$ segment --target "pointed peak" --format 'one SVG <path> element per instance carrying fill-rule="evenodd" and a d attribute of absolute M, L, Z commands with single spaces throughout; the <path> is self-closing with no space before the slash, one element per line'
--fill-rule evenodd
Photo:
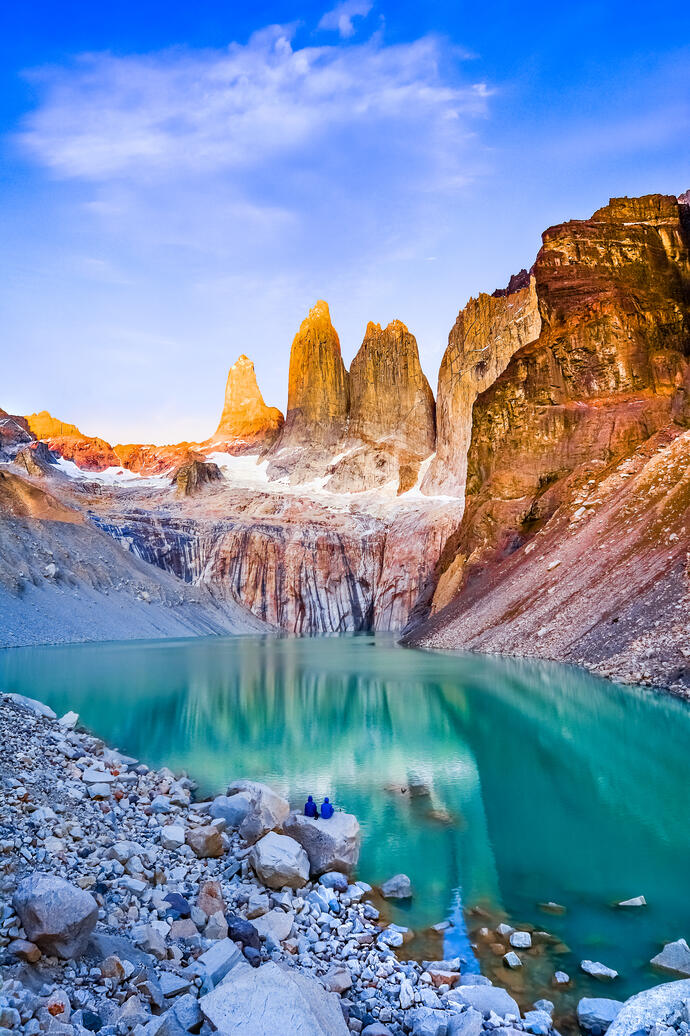
<path fill-rule="evenodd" d="M 380 323 L 376 323 L 371 320 L 367 322 L 365 333 L 365 337 L 369 337 L 381 333 L 381 327 Z"/>
<path fill-rule="evenodd" d="M 245 354 L 240 354 L 237 360 L 233 366 L 233 368 L 244 366 L 254 367 L 253 361 Z"/>
<path fill-rule="evenodd" d="M 312 325 L 324 324 L 332 326 L 331 318 L 328 303 L 324 300 L 318 300 L 314 306 L 309 311 L 308 315 L 303 322 L 303 324 Z"/>
<path fill-rule="evenodd" d="M 400 320 L 396 318 L 390 322 L 387 326 L 386 330 L 396 334 L 405 334 L 409 333 L 408 327 Z"/>

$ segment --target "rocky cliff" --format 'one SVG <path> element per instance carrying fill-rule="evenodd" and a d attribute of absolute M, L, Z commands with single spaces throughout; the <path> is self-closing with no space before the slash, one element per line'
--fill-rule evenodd
<path fill-rule="evenodd" d="M 464 497 L 467 468 L 467 458 L 472 428 L 472 412 L 476 398 L 493 384 L 516 352 L 539 336 L 541 325 L 535 280 L 523 271 L 524 277 L 512 278 L 508 289 L 489 295 L 481 293 L 477 299 L 471 299 L 461 311 L 449 335 L 449 341 L 439 371 L 437 397 L 437 434 L 436 453 L 422 486 L 422 491 L 431 495 L 439 493 Z"/>
<path fill-rule="evenodd" d="M 311 309 L 294 338 L 290 354 L 287 410 L 284 427 L 275 445 L 268 473 L 273 477 L 289 476 L 291 481 L 304 481 L 323 467 L 323 454 L 343 439 L 346 431 L 349 409 L 349 377 L 342 358 L 338 334 L 332 324 L 328 304 L 321 300 Z"/>
<path fill-rule="evenodd" d="M 615 199 L 587 220 L 566 223 L 547 230 L 533 272 L 543 328 L 538 338 L 516 352 L 501 375 L 476 399 L 468 458 L 466 511 L 459 531 L 446 546 L 432 608 L 440 613 L 428 631 L 417 634 L 424 643 L 473 643 L 510 645 L 539 654 L 550 653 L 543 622 L 545 611 L 553 616 L 565 537 L 589 514 L 588 499 L 609 482 L 620 464 L 641 449 L 655 455 L 659 435 L 673 440 L 689 422 L 688 379 L 690 356 L 690 271 L 687 209 L 671 197 L 653 196 L 637 199 Z M 587 586 L 591 614 L 600 621 L 609 590 L 626 593 L 634 586 L 651 601 L 654 580 L 649 581 L 655 515 L 642 509 L 637 518 L 649 546 L 636 557 L 616 545 L 613 528 L 626 524 L 623 517 L 631 503 L 622 492 L 618 505 L 613 500 L 599 542 L 581 541 L 580 578 L 569 581 L 570 593 Z M 668 470 L 678 525 L 673 543 L 687 541 L 682 509 L 685 463 Z M 616 578 L 603 577 L 591 554 L 593 545 L 622 561 Z M 478 615 L 493 607 L 491 627 L 502 632 L 488 635 Z M 584 633 L 582 615 L 571 623 L 570 636 L 578 641 Z M 534 596 L 544 584 L 553 598 L 539 606 Z M 525 575 L 517 605 L 517 568 Z M 550 555 L 535 537 L 544 536 L 550 546 Z M 517 635 L 521 623 L 528 641 Z"/>
<path fill-rule="evenodd" d="M 29 429 L 36 439 L 42 440 L 66 436 L 73 437 L 85 438 L 77 426 L 73 424 L 64 422 L 52 416 L 47 410 L 26 416 L 26 421 Z"/>
<path fill-rule="evenodd" d="M 188 583 L 209 588 L 218 599 L 239 604 L 263 621 L 294 633 L 344 632 L 372 629 L 401 630 L 432 576 L 444 543 L 457 525 L 456 507 L 436 508 L 419 501 L 374 514 L 365 509 L 341 508 L 322 501 L 275 492 L 233 490 L 226 485 L 204 500 L 166 500 L 166 508 L 134 506 L 135 499 L 124 504 L 106 496 L 90 502 L 89 515 L 97 525 L 142 560 L 161 568 Z"/>
<path fill-rule="evenodd" d="M 267 406 L 259 389 L 253 363 L 247 356 L 241 355 L 229 371 L 226 387 L 224 405 L 220 421 L 212 439 L 229 452 L 251 452 L 271 444 L 279 433 L 283 425 L 283 415 L 277 408 Z"/>

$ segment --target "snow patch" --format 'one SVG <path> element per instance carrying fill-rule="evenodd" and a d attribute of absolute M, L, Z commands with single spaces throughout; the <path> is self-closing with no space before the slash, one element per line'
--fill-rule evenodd
<path fill-rule="evenodd" d="M 72 461 L 59 457 L 56 463 L 56 467 L 70 478 L 83 481 L 96 482 L 100 484 L 115 487 L 137 486 L 135 487 L 161 488 L 169 485 L 170 479 L 169 475 L 147 476 L 132 472 L 122 467 L 109 467 L 102 471 L 93 472 L 81 469 Z"/>

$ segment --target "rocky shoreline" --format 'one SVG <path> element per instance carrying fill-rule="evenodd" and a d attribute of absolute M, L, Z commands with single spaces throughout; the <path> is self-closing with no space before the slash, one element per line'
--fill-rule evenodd
<path fill-rule="evenodd" d="M 554 1004 L 543 999 L 523 1014 L 509 991 L 466 969 L 467 961 L 402 961 L 394 953 L 405 942 L 406 930 L 382 920 L 366 882 L 352 878 L 360 847 L 357 819 L 341 812 L 331 821 L 315 822 L 291 812 L 288 803 L 265 785 L 238 780 L 213 801 L 194 802 L 192 781 L 164 769 L 155 771 L 106 747 L 100 740 L 78 729 L 78 717 L 72 713 L 58 720 L 45 705 L 6 696 L 0 699 L 0 989 L 0 1035 L 47 1032 L 71 1036 L 97 1031 L 106 1036 L 181 1036 L 185 1033 L 239 1033 L 250 1036 L 345 1036 L 349 1032 L 373 1036 L 478 1036 L 485 1030 L 508 1036 L 515 1031 L 551 1036 Z M 605 998 L 581 1000 L 577 1018 L 584 1033 L 599 1036 L 611 1025 L 612 1036 L 627 1036 L 640 1029 L 655 1036 L 690 1033 L 690 981 L 668 983 L 622 1004 Z M 505 925 L 507 932 L 486 933 L 496 941 L 505 935 L 507 976 L 532 938 Z M 685 951 L 681 941 L 668 948 L 675 968 Z M 405 891 L 400 875 L 386 893 Z"/>

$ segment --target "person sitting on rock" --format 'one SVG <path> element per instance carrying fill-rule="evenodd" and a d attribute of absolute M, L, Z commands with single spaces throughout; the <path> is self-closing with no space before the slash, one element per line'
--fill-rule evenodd
<path fill-rule="evenodd" d="M 318 818 L 318 813 L 317 809 L 316 804 L 313 800 L 313 796 L 310 794 L 304 808 L 304 816 L 311 818 Z"/>
<path fill-rule="evenodd" d="M 329 802 L 329 798 L 325 797 L 324 801 L 321 807 L 321 818 L 328 819 L 332 817 L 334 812 L 333 805 Z"/>

